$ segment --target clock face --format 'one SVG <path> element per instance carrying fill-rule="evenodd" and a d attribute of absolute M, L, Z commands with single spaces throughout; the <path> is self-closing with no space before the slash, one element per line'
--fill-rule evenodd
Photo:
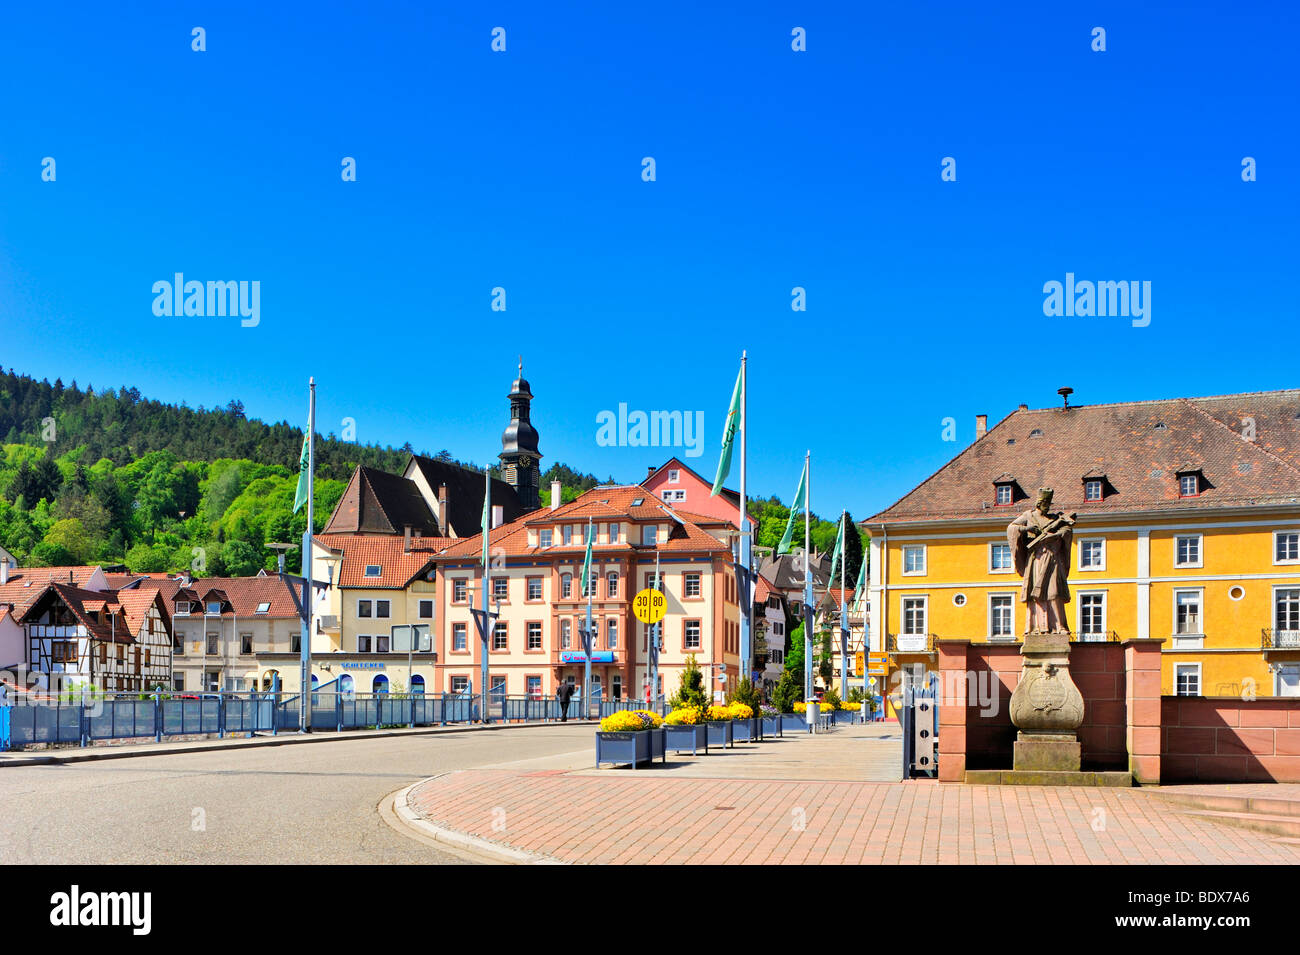
<path fill-rule="evenodd" d="M 526 455 L 520 458 L 520 466 L 527 469 L 531 464 L 531 458 Z"/>

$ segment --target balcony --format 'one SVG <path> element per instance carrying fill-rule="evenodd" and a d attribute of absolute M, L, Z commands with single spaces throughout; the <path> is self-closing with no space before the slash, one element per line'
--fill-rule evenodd
<path fill-rule="evenodd" d="M 933 654 L 935 650 L 935 643 L 936 635 L 932 633 L 925 634 L 887 634 L 887 651 L 891 654 Z"/>
<path fill-rule="evenodd" d="M 1070 633 L 1070 642 L 1075 643 L 1117 643 L 1120 639 L 1118 632 L 1112 630 L 1110 631 L 1087 632 Z"/>
<path fill-rule="evenodd" d="M 1300 630 L 1292 629 L 1263 629 L 1262 634 L 1262 649 L 1266 651 L 1271 650 L 1300 650 Z"/>
<path fill-rule="evenodd" d="M 340 619 L 338 615 L 323 615 L 318 618 L 318 632 L 336 632 L 340 631 Z"/>

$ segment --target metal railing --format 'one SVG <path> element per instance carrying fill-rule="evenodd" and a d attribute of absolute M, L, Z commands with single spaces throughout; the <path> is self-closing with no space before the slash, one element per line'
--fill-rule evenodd
<path fill-rule="evenodd" d="M 1118 643 L 1120 639 L 1119 635 L 1117 631 L 1112 630 L 1108 631 L 1087 633 L 1079 632 L 1072 632 L 1070 635 L 1070 642 L 1075 643 Z"/>
<path fill-rule="evenodd" d="M 887 634 L 887 653 L 897 654 L 918 653 L 928 654 L 934 652 L 936 635 L 932 633 L 926 634 Z M 900 640 L 905 648 L 900 650 Z"/>
<path fill-rule="evenodd" d="M 1300 649 L 1300 630 L 1292 629 L 1263 629 L 1262 634 L 1262 649 L 1269 650 L 1294 649 Z"/>
<path fill-rule="evenodd" d="M 11 697 L 0 705 L 0 751 L 41 744 L 86 746 L 104 740 L 162 740 L 168 737 L 273 734 L 298 731 L 301 695 L 278 692 L 218 692 L 191 695 L 80 695 Z M 557 722 L 566 716 L 557 697 L 517 696 L 488 693 L 486 708 L 481 694 L 369 694 L 320 690 L 309 695 L 313 731 L 338 732 L 361 729 L 434 726 L 486 722 L 513 723 Z M 582 698 L 574 696 L 567 706 L 567 720 L 596 719 L 624 709 L 651 709 L 663 715 L 668 709 L 662 696 L 649 706 L 637 699 L 602 700 L 597 692 L 584 707 Z"/>

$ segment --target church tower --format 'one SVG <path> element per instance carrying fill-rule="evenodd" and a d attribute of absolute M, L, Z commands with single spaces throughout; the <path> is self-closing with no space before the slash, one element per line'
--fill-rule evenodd
<path fill-rule="evenodd" d="M 500 454 L 502 479 L 515 489 L 520 507 L 525 513 L 540 508 L 540 453 L 538 449 L 538 434 L 530 422 L 530 404 L 533 397 L 529 384 L 522 376 L 522 358 L 519 364 L 519 377 L 515 380 L 509 397 L 511 405 L 511 419 L 502 436 L 503 450 Z"/>

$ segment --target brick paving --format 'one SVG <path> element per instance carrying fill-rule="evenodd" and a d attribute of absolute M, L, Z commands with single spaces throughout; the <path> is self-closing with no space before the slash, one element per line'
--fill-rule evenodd
<path fill-rule="evenodd" d="M 480 769 L 452 773 L 420 783 L 410 794 L 410 805 L 429 821 L 497 843 L 573 863 L 729 864 L 915 864 L 919 863 L 1058 864 L 1300 864 L 1300 846 L 1280 842 L 1266 835 L 1220 825 L 1177 812 L 1151 792 L 1141 790 L 967 785 L 917 781 L 894 783 L 807 780 L 671 777 L 644 770 L 606 773 Z"/>

